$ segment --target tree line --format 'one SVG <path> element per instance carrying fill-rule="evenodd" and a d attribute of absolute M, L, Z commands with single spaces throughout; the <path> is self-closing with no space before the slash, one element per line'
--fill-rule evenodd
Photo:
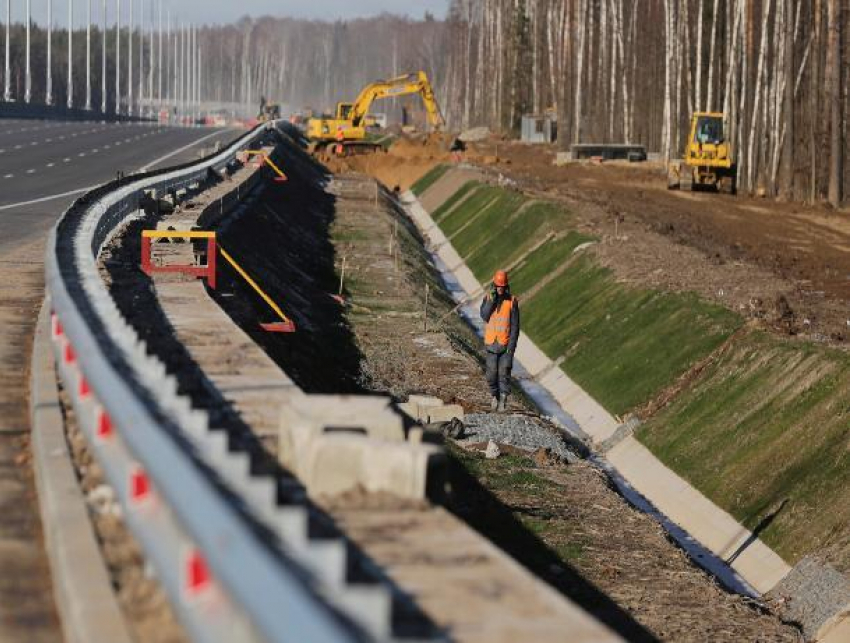
<path fill-rule="evenodd" d="M 574 142 L 639 142 L 668 159 L 680 157 L 689 130 L 690 116 L 694 111 L 724 112 L 727 120 L 726 136 L 736 152 L 739 190 L 789 198 L 841 202 L 846 182 L 844 163 L 848 101 L 844 70 L 848 69 L 847 24 L 850 14 L 838 0 L 480 0 L 453 0 L 447 21 L 448 57 L 445 101 L 450 122 L 464 126 L 480 124 L 516 132 L 522 113 L 553 109 L 558 115 L 562 147 Z"/>
<path fill-rule="evenodd" d="M 330 22 L 282 18 L 244 19 L 232 25 L 201 28 L 197 40 L 204 53 L 201 74 L 204 100 L 258 106 L 261 96 L 296 107 L 330 110 L 337 100 L 351 100 L 366 83 L 395 74 L 424 69 L 431 77 L 449 127 L 457 130 L 480 125 L 516 135 L 522 114 L 553 110 L 559 121 L 559 145 L 565 149 L 573 142 L 638 142 L 669 160 L 681 156 L 693 111 L 717 111 L 726 114 L 726 136 L 736 153 L 739 190 L 801 200 L 842 202 L 847 180 L 844 165 L 848 96 L 844 75 L 850 61 L 847 23 L 850 13 L 839 0 L 460 0 L 451 0 L 446 18 L 414 20 L 386 14 L 370 19 Z M 54 94 L 59 104 L 65 90 L 64 32 L 54 33 Z M 33 93 L 43 92 L 45 31 L 33 30 Z M 23 26 L 15 25 L 12 40 L 12 80 L 20 97 L 23 65 Z M 75 33 L 75 98 L 84 79 L 82 33 Z M 114 42 L 107 30 L 108 78 L 113 78 Z M 142 43 L 144 65 L 149 65 L 149 47 L 158 40 L 149 38 Z M 94 64 L 92 85 L 98 98 L 100 65 Z M 99 54 L 100 32 L 95 28 L 93 50 Z"/>

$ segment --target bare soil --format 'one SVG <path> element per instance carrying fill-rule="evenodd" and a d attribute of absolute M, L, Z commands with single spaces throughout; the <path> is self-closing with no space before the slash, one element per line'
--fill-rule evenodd
<path fill-rule="evenodd" d="M 549 583 L 620 632 L 627 640 L 704 641 L 798 641 L 799 633 L 759 606 L 723 590 L 670 541 L 659 525 L 627 504 L 600 471 L 585 463 L 569 466 L 547 457 L 522 458 L 504 444 L 502 448 L 510 457 L 484 462 L 481 455 L 454 448 L 451 509 Z M 477 354 L 479 342 L 451 311 L 453 301 L 433 286 L 433 272 L 413 230 L 406 225 L 389 199 L 376 208 L 372 183 L 360 175 L 335 176 L 333 191 L 340 196 L 332 232 L 339 272 L 345 256 L 347 280 L 345 289 L 349 321 L 363 359 L 368 387 L 403 398 L 412 393 L 425 393 L 462 404 L 469 411 L 482 409 L 488 397 Z M 544 476 L 549 483 L 531 488 L 522 484 L 503 484 L 515 474 Z M 425 329 L 424 300 L 426 283 L 429 287 L 428 333 Z M 533 413 L 516 400 L 513 412 Z M 528 518 L 547 528 L 529 530 Z"/>
<path fill-rule="evenodd" d="M 555 150 L 550 146 L 535 146 L 497 141 L 477 144 L 479 154 L 498 153 L 498 160 L 491 170 L 510 178 L 531 195 L 562 202 L 579 218 L 579 226 L 603 239 L 594 251 L 622 280 L 676 291 L 690 290 L 758 321 L 774 331 L 845 348 L 850 327 L 847 303 L 850 296 L 850 219 L 846 212 L 818 206 L 704 192 L 668 191 L 661 163 L 572 163 L 559 167 L 554 165 Z"/>
<path fill-rule="evenodd" d="M 28 391 L 31 349 L 36 322 L 43 297 L 43 266 L 44 240 L 38 240 L 3 249 L 0 243 L 0 263 L 4 276 L 0 288 L 0 516 L 0 641 L 54 642 L 61 638 L 61 629 L 53 598 L 49 564 L 45 550 L 31 463 Z"/>
<path fill-rule="evenodd" d="M 436 134 L 425 137 L 402 137 L 395 141 L 387 152 L 340 158 L 330 155 L 325 160 L 325 165 L 333 172 L 337 174 L 348 172 L 360 172 L 377 178 L 391 190 L 397 188 L 402 191 L 409 189 L 415 181 L 430 170 L 437 163 L 449 161 L 450 156 L 448 151 L 451 141 L 450 137 Z"/>

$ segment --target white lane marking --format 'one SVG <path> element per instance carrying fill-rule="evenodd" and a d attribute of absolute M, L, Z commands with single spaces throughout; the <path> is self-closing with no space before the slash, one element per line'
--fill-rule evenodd
<path fill-rule="evenodd" d="M 0 149 L 0 154 L 5 153 L 5 149 Z"/>
<path fill-rule="evenodd" d="M 98 153 L 99 151 L 99 149 L 97 148 L 93 148 L 95 149 L 91 150 L 91 153 Z"/>
<path fill-rule="evenodd" d="M 28 169 L 26 172 L 26 174 L 34 174 L 36 170 L 34 169 Z"/>
<path fill-rule="evenodd" d="M 14 149 L 21 149 L 22 147 L 22 145 L 18 144 L 16 144 Z"/>
<path fill-rule="evenodd" d="M 108 144 L 107 144 L 103 146 L 103 149 L 109 149 L 112 147 Z"/>
<path fill-rule="evenodd" d="M 48 167 L 49 168 L 54 166 L 56 164 L 53 162 L 49 162 L 51 163 L 48 163 L 46 167 Z"/>
<path fill-rule="evenodd" d="M 44 141 L 47 143 L 49 143 L 53 141 L 53 139 L 52 138 L 48 138 Z"/>
<path fill-rule="evenodd" d="M 87 154 L 84 152 L 80 152 L 78 155 L 78 157 L 83 157 Z"/>
<path fill-rule="evenodd" d="M 63 163 L 67 163 L 71 161 L 71 159 L 66 157 L 66 158 L 63 159 Z"/>
<path fill-rule="evenodd" d="M 191 143 L 171 152 L 156 160 L 138 169 L 139 172 L 145 172 L 150 168 L 192 147 L 197 145 L 202 142 L 217 135 L 221 135 L 222 131 L 216 131 L 198 139 Z"/>
<path fill-rule="evenodd" d="M 7 179 L 14 178 L 14 174 L 7 174 L 2 178 Z"/>
<path fill-rule="evenodd" d="M 38 142 L 36 141 L 34 141 L 30 143 L 30 146 L 37 146 L 38 144 Z"/>
<path fill-rule="evenodd" d="M 26 201 L 3 205 L 0 205 L 0 211 L 2 211 L 33 204 L 40 203 L 52 200 L 75 195 L 95 189 L 98 185 L 94 185 L 62 193 L 48 196 L 32 200 Z"/>

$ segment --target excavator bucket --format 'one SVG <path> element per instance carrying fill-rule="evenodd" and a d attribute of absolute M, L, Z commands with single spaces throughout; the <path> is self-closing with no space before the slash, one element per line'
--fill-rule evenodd
<path fill-rule="evenodd" d="M 287 321 L 267 323 L 261 323 L 260 327 L 267 332 L 288 333 L 294 333 L 296 330 L 294 322 L 287 320 Z"/>

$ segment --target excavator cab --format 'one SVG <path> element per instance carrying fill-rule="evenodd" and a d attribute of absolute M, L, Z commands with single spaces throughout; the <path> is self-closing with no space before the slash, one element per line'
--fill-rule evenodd
<path fill-rule="evenodd" d="M 671 162 L 668 168 L 668 189 L 694 190 L 700 187 L 712 187 L 731 194 L 735 192 L 736 169 L 730 143 L 724 138 L 724 114 L 713 112 L 695 112 L 692 117 L 690 129 L 683 160 Z"/>
<path fill-rule="evenodd" d="M 351 115 L 354 107 L 354 103 L 338 103 L 336 115 L 336 119 L 341 120 L 347 120 L 351 119 Z"/>

